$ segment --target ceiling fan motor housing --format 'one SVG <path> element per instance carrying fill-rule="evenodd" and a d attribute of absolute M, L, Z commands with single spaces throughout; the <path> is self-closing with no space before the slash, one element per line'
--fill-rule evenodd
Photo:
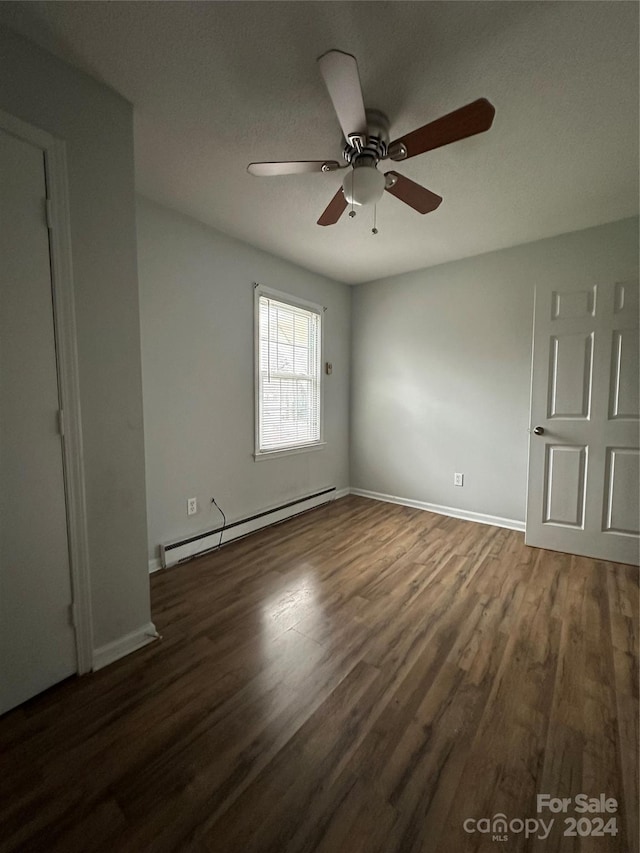
<path fill-rule="evenodd" d="M 387 156 L 387 150 L 389 142 L 389 121 L 386 115 L 378 110 L 366 109 L 367 123 L 367 137 L 351 137 L 355 144 L 353 144 L 348 140 L 344 143 L 343 154 L 345 161 L 353 166 L 361 156 L 374 157 L 376 163 Z"/>

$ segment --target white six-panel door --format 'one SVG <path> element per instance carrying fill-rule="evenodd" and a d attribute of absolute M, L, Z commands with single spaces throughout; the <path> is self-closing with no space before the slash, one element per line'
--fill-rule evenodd
<path fill-rule="evenodd" d="M 529 545 L 627 563 L 639 563 L 640 493 L 638 303 L 638 279 L 633 279 L 580 287 L 537 286 L 536 290 L 526 540 Z"/>
<path fill-rule="evenodd" d="M 59 404 L 48 232 L 45 216 L 45 174 L 43 150 L 0 130 L 0 421 L 0 714 L 77 671 L 74 631 L 70 621 L 71 589 L 61 435 L 58 420 Z"/>

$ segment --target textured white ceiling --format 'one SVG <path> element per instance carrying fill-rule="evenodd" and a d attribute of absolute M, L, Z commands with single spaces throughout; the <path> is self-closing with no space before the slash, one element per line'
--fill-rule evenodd
<path fill-rule="evenodd" d="M 638 4 L 630 2 L 517 2 L 26 2 L 0 4 L 0 20 L 117 90 L 134 104 L 137 185 L 140 192 L 259 247 L 341 281 L 357 283 L 615 220 L 638 213 Z M 493 128 L 486 133 L 398 164 L 398 170 L 445 198 L 438 211 L 422 217 L 386 193 L 377 210 L 379 235 L 371 235 L 371 217 L 366 211 L 324 229 L 314 224 L 341 182 L 341 173 L 259 178 L 246 174 L 246 164 L 255 160 L 340 158 L 340 130 L 314 60 L 331 47 L 353 53 L 358 59 L 365 103 L 389 114 L 392 139 L 481 96 L 490 99 L 497 109 Z"/>

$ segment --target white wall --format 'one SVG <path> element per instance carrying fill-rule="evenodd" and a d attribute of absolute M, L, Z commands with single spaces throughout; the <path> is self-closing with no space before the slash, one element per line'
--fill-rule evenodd
<path fill-rule="evenodd" d="M 523 522 L 525 513 L 529 415 L 530 367 L 535 282 L 576 278 L 582 271 L 598 269 L 607 280 L 630 276 L 638 266 L 638 219 L 631 219 L 358 286 L 353 299 L 351 446 L 351 487 Z M 453 487 L 453 472 L 465 473 L 464 488 Z"/>
<path fill-rule="evenodd" d="M 140 282 L 150 561 L 158 557 L 158 544 L 217 526 L 221 518 L 210 502 L 213 495 L 231 521 L 327 486 L 348 487 L 350 289 L 230 238 L 194 220 L 140 197 L 137 210 L 139 274 Z M 322 450 L 254 462 L 254 376 L 253 353 L 254 319 L 254 281 L 326 306 L 324 317 L 325 360 L 333 362 L 333 375 L 325 376 L 324 423 L 326 447 Z M 185 501 L 192 496 L 198 497 L 199 514 L 187 518 Z"/>
<path fill-rule="evenodd" d="M 94 646 L 98 648 L 146 625 L 150 620 L 146 546 L 146 521 L 138 298 L 136 255 L 132 107 L 122 97 L 7 30 L 0 27 L 0 109 L 67 141 L 75 304 L 77 327 L 94 637 Z"/>

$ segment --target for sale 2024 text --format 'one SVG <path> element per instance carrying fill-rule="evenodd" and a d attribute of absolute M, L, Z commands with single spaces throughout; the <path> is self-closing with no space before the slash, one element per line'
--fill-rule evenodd
<path fill-rule="evenodd" d="M 564 836 L 599 837 L 618 835 L 617 818 L 614 816 L 618 808 L 617 800 L 602 793 L 595 797 L 582 793 L 572 797 L 553 797 L 547 794 L 537 794 L 537 810 L 539 814 L 546 811 L 556 814 L 565 814 L 570 810 L 580 817 L 570 816 L 564 818 Z"/>
<path fill-rule="evenodd" d="M 563 815 L 572 814 L 563 818 L 562 834 L 566 836 L 595 837 L 616 836 L 618 831 L 616 814 L 618 807 L 617 800 L 602 793 L 597 796 L 591 796 L 581 793 L 571 797 L 557 797 L 543 793 L 536 796 L 537 818 L 510 818 L 505 814 L 499 813 L 490 818 L 473 819 L 468 817 L 463 823 L 464 832 L 471 833 L 489 834 L 492 841 L 505 842 L 512 835 L 524 834 L 526 838 L 533 837 L 543 840 L 548 838 L 556 822 L 556 818 L 547 815 Z"/>

